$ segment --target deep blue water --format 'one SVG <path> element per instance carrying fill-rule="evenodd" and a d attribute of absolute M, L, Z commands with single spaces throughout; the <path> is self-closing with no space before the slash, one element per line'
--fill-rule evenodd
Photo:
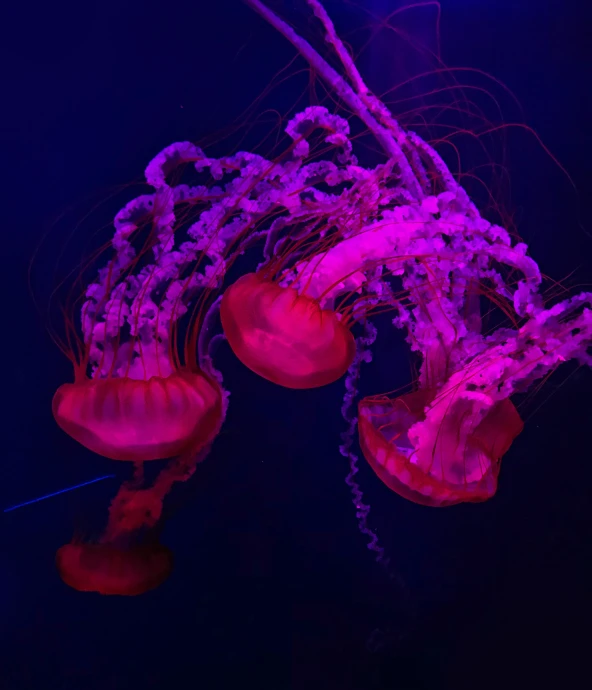
<path fill-rule="evenodd" d="M 342 381 L 316 391 L 282 391 L 243 368 L 224 345 L 218 362 L 232 395 L 225 430 L 192 480 L 172 494 L 162 540 L 176 552 L 175 574 L 159 590 L 132 600 L 83 595 L 65 588 L 53 567 L 54 552 L 78 530 L 95 528 L 117 487 L 116 477 L 0 515 L 0 688 L 10 690 L 177 688 L 225 689 L 238 687 L 359 690 L 565 687 L 585 673 L 590 609 L 591 373 L 579 370 L 560 389 L 543 391 L 529 410 L 544 401 L 504 460 L 498 495 L 490 503 L 436 510 L 410 504 L 384 488 L 364 465 L 359 478 L 372 506 L 371 520 L 391 558 L 393 578 L 375 563 L 358 532 L 344 477 L 348 469 L 338 451 Z M 13 6 L 2 14 L 9 33 L 2 44 L 2 175 L 3 381 L 0 507 L 7 507 L 114 471 L 121 478 L 126 471 L 82 449 L 57 428 L 50 413 L 52 392 L 72 375 L 69 366 L 46 335 L 27 292 L 26 269 L 44 231 L 53 225 L 51 256 L 65 239 L 57 216 L 86 198 L 138 177 L 153 154 L 172 141 L 199 138 L 237 116 L 293 54 L 292 48 L 237 0 L 171 3 L 106 0 L 100 3 L 64 2 Z M 560 279 L 579 266 L 581 282 L 590 282 L 592 243 L 587 201 L 590 187 L 590 63 L 584 16 L 574 1 L 442 0 L 442 43 L 447 63 L 475 67 L 494 74 L 516 93 L 530 123 L 572 176 L 580 197 L 525 131 L 507 136 L 516 224 L 545 272 Z M 408 375 L 399 334 L 382 328 L 374 361 L 364 373 L 364 391 L 377 392 Z M 364 64 L 371 87 L 381 89 L 391 70 L 413 69 L 403 61 L 381 59 L 379 43 Z M 352 29 L 353 9 L 336 0 L 326 4 L 340 29 Z M 303 7 L 295 0 L 272 4 L 306 28 Z M 383 0 L 373 5 L 382 14 L 397 3 Z M 412 30 L 427 31 L 419 20 Z"/>

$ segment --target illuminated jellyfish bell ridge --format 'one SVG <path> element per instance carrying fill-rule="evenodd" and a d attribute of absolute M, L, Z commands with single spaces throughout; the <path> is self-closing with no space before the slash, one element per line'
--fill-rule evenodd
<path fill-rule="evenodd" d="M 222 396 L 217 382 L 203 372 L 194 372 L 181 369 L 165 377 L 153 376 L 147 380 L 127 378 L 85 379 L 79 382 L 62 385 L 55 394 L 53 402 L 53 414 L 59 426 L 73 438 L 93 452 L 113 460 L 140 462 L 177 456 L 189 447 L 200 447 L 211 442 L 218 428 L 222 414 Z"/>

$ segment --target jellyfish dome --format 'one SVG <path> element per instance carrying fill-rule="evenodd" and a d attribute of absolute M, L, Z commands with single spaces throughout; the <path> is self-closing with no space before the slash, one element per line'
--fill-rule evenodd
<path fill-rule="evenodd" d="M 475 429 L 463 438 L 462 431 L 463 416 L 468 413 L 467 406 L 457 405 L 453 411 L 448 413 L 430 452 L 417 454 L 409 436 L 412 427 L 425 419 L 425 408 L 433 395 L 424 391 L 418 391 L 392 400 L 364 398 L 360 403 L 358 424 L 360 445 L 366 460 L 384 484 L 406 499 L 428 506 L 444 506 L 462 502 L 479 502 L 491 498 L 496 492 L 501 459 L 524 426 L 511 400 L 503 400 L 491 409 Z M 438 404 L 447 405 L 447 401 L 443 400 Z"/>
<path fill-rule="evenodd" d="M 59 549 L 56 556 L 56 564 L 62 580 L 75 590 L 86 592 L 94 592 L 105 595 L 135 596 L 156 588 L 168 578 L 173 566 L 172 552 L 162 545 L 136 546 L 129 549 L 121 549 L 109 544 L 66 544 Z"/>
<path fill-rule="evenodd" d="M 348 327 L 341 322 L 334 311 L 321 308 L 318 302 L 290 287 L 283 287 L 256 274 L 248 274 L 237 281 L 225 292 L 221 305 L 221 318 L 224 332 L 233 351 L 244 364 L 260 376 L 285 387 L 299 389 L 323 386 L 336 380 L 346 373 L 355 355 L 355 341 Z"/>
<path fill-rule="evenodd" d="M 93 452 L 111 459 L 138 462 L 167 458 L 179 455 L 188 447 L 202 448 L 213 440 L 222 416 L 222 395 L 217 381 L 203 372 L 179 370 L 167 377 L 154 376 L 147 380 L 126 378 L 87 379 L 71 384 L 63 384 L 54 395 L 53 414 L 59 426 L 73 438 Z"/>

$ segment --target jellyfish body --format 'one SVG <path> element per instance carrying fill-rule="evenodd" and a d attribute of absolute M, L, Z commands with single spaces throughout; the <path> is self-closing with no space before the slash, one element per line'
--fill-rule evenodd
<path fill-rule="evenodd" d="M 450 407 L 430 448 L 423 445 L 418 453 L 409 429 L 425 419 L 425 409 L 434 399 L 433 392 L 422 390 L 391 400 L 384 398 L 364 398 L 359 405 L 359 439 L 364 456 L 374 471 L 384 484 L 406 499 L 427 506 L 446 506 L 464 502 L 478 502 L 487 500 L 495 494 L 501 459 L 524 426 L 516 409 L 509 399 L 505 399 L 493 406 L 471 432 L 464 437 L 461 430 L 471 411 L 462 405 L 452 405 L 444 399 L 439 403 Z"/>
<path fill-rule="evenodd" d="M 56 555 L 56 565 L 61 578 L 68 585 L 74 589 L 85 592 L 95 592 L 105 595 L 135 596 L 144 593 L 157 587 L 165 581 L 171 573 L 173 565 L 172 551 L 159 544 L 135 546 L 128 549 L 122 549 L 110 544 L 76 544 L 72 543 L 61 546 Z"/>
<path fill-rule="evenodd" d="M 335 381 L 347 371 L 355 354 L 355 341 L 348 327 L 341 323 L 334 311 L 321 308 L 317 301 L 289 287 L 283 287 L 256 274 L 249 274 L 242 277 L 226 290 L 222 301 L 220 314 L 225 335 L 234 353 L 248 368 L 268 380 L 288 388 L 301 389 L 320 387 Z"/>
<path fill-rule="evenodd" d="M 53 413 L 57 423 L 69 435 L 91 451 L 113 460 L 146 461 L 177 456 L 189 447 L 201 447 L 209 443 L 219 427 L 222 415 L 221 392 L 218 383 L 201 371 L 192 372 L 182 369 L 166 377 L 154 376 L 147 380 L 124 378 L 86 379 L 61 386 L 53 398 Z"/>

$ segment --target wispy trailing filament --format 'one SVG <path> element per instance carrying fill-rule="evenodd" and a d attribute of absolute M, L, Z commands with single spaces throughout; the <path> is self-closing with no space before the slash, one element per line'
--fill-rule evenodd
<path fill-rule="evenodd" d="M 107 479 L 113 478 L 116 476 L 112 474 L 110 475 L 106 475 L 54 492 L 14 505 L 3 510 L 4 514 L 22 507 L 34 504 L 53 497 L 88 486 Z"/>

